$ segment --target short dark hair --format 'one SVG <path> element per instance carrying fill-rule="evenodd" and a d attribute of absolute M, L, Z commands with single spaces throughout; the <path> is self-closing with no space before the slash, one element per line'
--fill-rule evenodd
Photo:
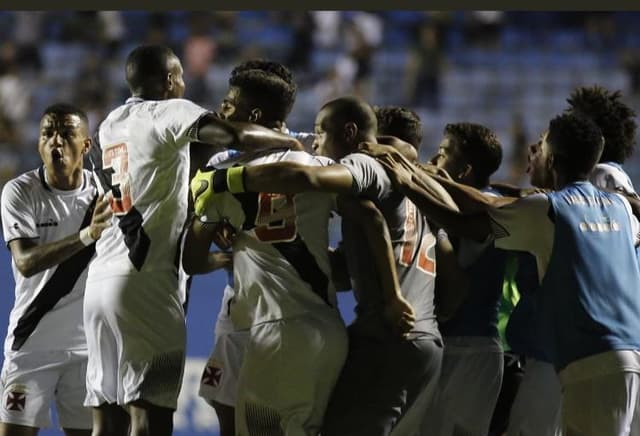
<path fill-rule="evenodd" d="M 406 108 L 394 106 L 374 107 L 377 120 L 379 135 L 385 135 L 394 136 L 413 145 L 418 151 L 422 142 L 423 134 L 421 120 L 417 113 L 412 110 Z"/>
<path fill-rule="evenodd" d="M 321 110 L 331 110 L 331 121 L 343 125 L 348 122 L 352 122 L 356 124 L 360 132 L 376 135 L 377 129 L 377 121 L 375 113 L 372 107 L 366 102 L 359 98 L 351 96 L 346 96 L 335 99 L 326 103 L 322 106 Z"/>
<path fill-rule="evenodd" d="M 55 103 L 47 107 L 43 112 L 42 117 L 49 115 L 61 116 L 70 115 L 75 115 L 79 117 L 88 127 L 88 118 L 86 114 L 83 110 L 78 107 L 68 103 L 61 102 Z"/>
<path fill-rule="evenodd" d="M 553 153 L 555 165 L 560 167 L 572 180 L 587 178 L 599 160 L 604 147 L 604 139 L 600 129 L 593 120 L 580 114 L 564 113 L 557 116 L 550 121 L 547 139 Z"/>
<path fill-rule="evenodd" d="M 580 87 L 574 90 L 567 100 L 570 106 L 565 112 L 579 114 L 591 118 L 600 129 L 605 139 L 604 149 L 600 158 L 602 162 L 610 161 L 622 163 L 633 154 L 636 141 L 636 133 L 637 125 L 635 120 L 636 112 L 620 100 L 622 96 L 620 91 L 612 92 L 601 86 L 595 85 L 591 87 Z"/>
<path fill-rule="evenodd" d="M 126 60 L 126 79 L 132 93 L 137 93 L 141 91 L 147 91 L 149 87 L 160 87 L 168 73 L 168 60 L 172 57 L 178 58 L 173 51 L 168 47 L 160 45 L 143 45 L 137 47 L 131 51 Z"/>
<path fill-rule="evenodd" d="M 234 68 L 229 79 L 229 86 L 237 87 L 249 94 L 251 99 L 263 107 L 265 111 L 263 115 L 267 121 L 284 121 L 292 109 L 295 99 L 297 88 L 290 71 L 282 64 L 268 60 L 254 59 L 243 63 Z"/>
<path fill-rule="evenodd" d="M 457 123 L 447 124 L 444 129 L 444 134 L 453 138 L 456 142 L 456 144 L 472 166 L 477 182 L 484 185 L 488 184 L 490 176 L 499 168 L 502 160 L 502 147 L 495 133 L 490 129 L 482 125 L 473 123 L 463 122 Z"/>

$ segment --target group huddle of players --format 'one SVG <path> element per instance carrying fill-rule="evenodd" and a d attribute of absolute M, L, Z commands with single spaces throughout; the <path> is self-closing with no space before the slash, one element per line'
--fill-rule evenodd
<path fill-rule="evenodd" d="M 345 96 L 323 104 L 315 119 L 313 135 L 293 134 L 285 126 L 296 97 L 296 85 L 285 65 L 265 60 L 245 61 L 232 71 L 227 95 L 216 113 L 182 98 L 185 88 L 181 63 L 170 48 L 140 45 L 126 59 L 126 78 L 132 96 L 105 118 L 92 142 L 85 113 L 70 104 L 55 104 L 46 109 L 41 120 L 38 148 L 43 165 L 8 182 L 2 192 L 2 224 L 16 283 L 16 301 L 10 317 L 1 378 L 0 435 L 33 435 L 50 424 L 49 408 L 55 399 L 60 424 L 66 435 L 170 435 L 184 367 L 186 346 L 185 311 L 189 276 L 224 268 L 230 271 L 216 325 L 216 345 L 203 371 L 199 394 L 216 410 L 222 436 L 335 436 L 640 435 L 640 271 L 637 254 L 640 201 L 621 165 L 635 147 L 635 114 L 616 93 L 597 86 L 577 89 L 527 153 L 532 190 L 490 183 L 503 158 L 500 142 L 490 128 L 469 122 L 446 124 L 437 154 L 427 163 L 417 162 L 423 129 L 416 113 L 400 107 L 375 108 L 358 98 Z M 509 395 L 511 381 L 498 332 L 498 309 L 504 290 L 516 287 L 521 296 L 506 326 L 509 347 L 525 367 L 518 389 Z M 351 290 L 357 302 L 355 320 L 347 328 L 338 312 L 336 292 Z M 329 220 L 341 215 L 342 241 L 334 248 L 329 248 Z M 94 168 L 83 169 L 87 154 Z"/>

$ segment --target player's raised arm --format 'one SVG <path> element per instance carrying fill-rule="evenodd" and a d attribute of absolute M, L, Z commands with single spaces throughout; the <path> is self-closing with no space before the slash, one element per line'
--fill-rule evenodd
<path fill-rule="evenodd" d="M 291 136 L 283 134 L 271 129 L 250 123 L 224 120 L 212 114 L 208 114 L 199 121 L 197 137 L 199 142 L 221 146 L 230 147 L 243 151 L 276 148 L 287 148 L 295 150 L 303 150 L 303 146 L 298 140 Z"/>
<path fill-rule="evenodd" d="M 417 150 L 413 145 L 394 136 L 386 135 L 378 135 L 376 138 L 378 143 L 388 145 L 394 148 L 405 157 L 410 161 L 415 162 L 418 158 L 418 154 Z"/>
<path fill-rule="evenodd" d="M 353 176 L 346 168 L 340 165 L 332 165 L 325 167 L 313 167 L 290 162 L 279 162 L 271 164 L 259 165 L 248 167 L 234 167 L 226 169 L 204 172 L 199 171 L 191 183 L 191 191 L 193 196 L 196 215 L 200 215 L 205 208 L 207 203 L 218 193 L 228 191 L 233 193 L 244 192 L 265 192 L 285 194 L 294 194 L 309 191 L 319 191 L 341 193 L 352 193 Z"/>
<path fill-rule="evenodd" d="M 40 272 L 59 264 L 99 239 L 104 229 L 110 226 L 112 213 L 107 200 L 100 196 L 97 200 L 92 216 L 90 224 L 78 232 L 59 240 L 43 244 L 38 244 L 38 239 L 22 238 L 11 240 L 8 245 L 17 268 L 24 277 L 30 277 Z"/>
<path fill-rule="evenodd" d="M 414 180 L 411 170 L 400 162 L 390 157 L 382 157 L 378 159 L 387 170 L 396 187 L 401 191 L 431 220 L 456 235 L 479 241 L 485 241 L 491 234 L 491 227 L 488 212 L 469 213 L 461 212 L 444 203 L 431 191 Z M 465 190 L 458 190 L 461 196 L 468 191 L 468 196 L 464 200 L 476 205 L 478 210 L 482 210 L 482 207 L 488 208 L 483 202 L 484 197 L 479 191 L 465 186 Z M 426 175 L 419 180 L 438 184 L 427 175 Z"/>

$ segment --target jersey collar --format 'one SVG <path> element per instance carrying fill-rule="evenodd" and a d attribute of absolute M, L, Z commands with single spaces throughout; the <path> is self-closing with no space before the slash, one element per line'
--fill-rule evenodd
<path fill-rule="evenodd" d="M 129 97 L 125 102 L 125 104 L 129 104 L 140 103 L 144 101 L 144 99 L 139 97 Z"/>

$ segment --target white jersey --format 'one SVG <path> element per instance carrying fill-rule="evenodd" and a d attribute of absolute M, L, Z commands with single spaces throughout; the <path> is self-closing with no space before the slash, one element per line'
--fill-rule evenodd
<path fill-rule="evenodd" d="M 197 121 L 208 111 L 187 100 L 177 99 L 154 101 L 146 101 L 139 98 L 129 98 L 125 104 L 112 111 L 101 125 L 99 131 L 99 142 L 102 149 L 102 168 L 98 173 L 103 185 L 112 192 L 111 206 L 114 212 L 113 225 L 105 230 L 96 247 L 97 259 L 88 274 L 93 278 L 132 274 L 136 271 L 147 272 L 176 272 L 179 239 L 187 214 L 189 157 L 189 142 L 197 138 Z"/>
<path fill-rule="evenodd" d="M 591 174 L 589 179 L 592 184 L 598 188 L 622 192 L 629 195 L 636 195 L 634 187 L 629 176 L 622 168 L 619 164 L 612 162 L 604 162 L 597 164 Z"/>
<path fill-rule="evenodd" d="M 335 195 L 326 193 L 308 192 L 294 195 L 260 193 L 224 194 L 222 204 L 212 204 L 204 216 L 218 216 L 237 215 L 239 207 L 244 213 L 244 222 L 233 245 L 234 281 L 235 295 L 230 305 L 230 313 L 235 329 L 243 329 L 259 323 L 292 317 L 324 307 L 336 307 L 335 289 L 330 279 L 330 266 L 328 256 L 328 222 L 331 212 L 335 207 Z M 225 166 L 240 164 L 249 166 L 284 161 L 290 161 L 312 166 L 324 166 L 333 162 L 329 159 L 313 156 L 305 152 L 285 150 L 267 152 L 226 161 Z"/>
<path fill-rule="evenodd" d="M 15 283 L 15 303 L 11 312 L 7 336 L 5 342 L 5 352 L 11 350 L 29 351 L 80 350 L 87 348 L 83 327 L 83 299 L 88 265 L 95 251 L 92 244 L 59 264 L 26 278 L 19 272 L 13 260 L 12 267 Z M 44 167 L 30 171 L 6 183 L 2 191 L 2 219 L 4 239 L 7 244 L 15 239 L 36 239 L 38 244 L 47 244 L 77 233 L 90 223 L 92 206 L 96 196 L 96 190 L 89 171 L 84 170 L 82 184 L 78 189 L 66 191 L 55 189 L 46 182 Z"/>

